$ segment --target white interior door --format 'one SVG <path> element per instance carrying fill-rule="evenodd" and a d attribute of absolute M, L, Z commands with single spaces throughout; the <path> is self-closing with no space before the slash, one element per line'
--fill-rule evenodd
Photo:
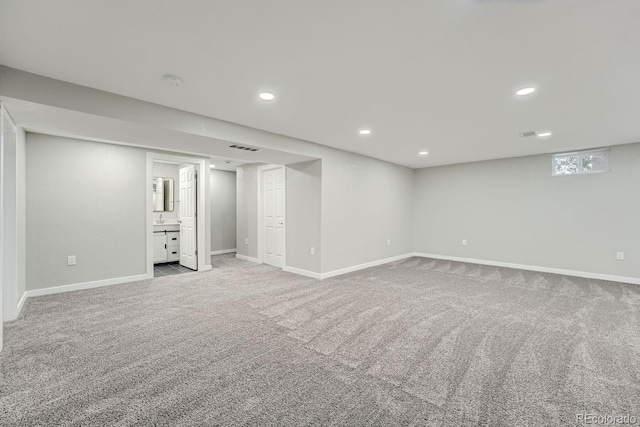
<path fill-rule="evenodd" d="M 180 230 L 180 264 L 190 269 L 197 270 L 197 256 L 196 199 L 197 179 L 195 165 L 190 165 L 180 168 L 179 184 L 180 192 L 180 206 L 179 210 Z"/>
<path fill-rule="evenodd" d="M 264 245 L 263 262 L 283 269 L 285 263 L 285 170 L 284 167 L 281 168 L 263 171 L 263 203 Z"/>

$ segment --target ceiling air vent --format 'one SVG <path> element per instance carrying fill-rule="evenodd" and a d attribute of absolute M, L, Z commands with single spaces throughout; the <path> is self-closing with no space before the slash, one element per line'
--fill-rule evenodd
<path fill-rule="evenodd" d="M 526 132 L 522 132 L 520 133 L 521 137 L 532 137 L 537 135 L 536 132 L 537 131 L 530 131 Z"/>
<path fill-rule="evenodd" d="M 228 147 L 230 148 L 247 151 L 255 152 L 260 151 L 260 149 L 233 144 Z"/>

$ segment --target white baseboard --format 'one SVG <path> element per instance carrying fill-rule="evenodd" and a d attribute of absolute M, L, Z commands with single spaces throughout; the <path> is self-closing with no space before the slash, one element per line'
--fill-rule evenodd
<path fill-rule="evenodd" d="M 24 296 L 29 297 L 40 296 L 59 293 L 95 288 L 120 284 L 144 280 L 153 278 L 153 275 L 145 274 L 139 275 L 101 280 L 53 287 L 33 290 L 26 291 Z"/>
<path fill-rule="evenodd" d="M 238 254 L 236 254 L 236 258 L 247 261 L 255 263 L 259 263 L 258 259 L 257 258 L 249 257 L 244 255 Z"/>
<path fill-rule="evenodd" d="M 25 291 L 22 296 L 18 304 L 17 309 L 17 317 L 19 317 L 21 311 L 27 298 L 27 292 Z"/>
<path fill-rule="evenodd" d="M 519 264 L 504 262 L 483 260 L 459 257 L 422 253 L 415 253 L 412 255 L 421 257 L 478 264 L 518 269 L 532 271 L 549 273 L 572 276 L 594 279 L 603 280 L 626 283 L 640 285 L 640 278 L 636 278 L 623 276 L 619 276 L 579 271 L 554 268 Z"/>
<path fill-rule="evenodd" d="M 224 254 L 233 253 L 237 252 L 237 249 L 233 248 L 235 249 L 218 250 L 216 251 L 211 251 L 210 255 L 212 256 L 215 255 L 219 255 Z"/>
<path fill-rule="evenodd" d="M 414 253 L 410 253 L 374 261 L 366 263 L 324 273 L 322 273 L 320 278 L 323 279 L 329 278 L 364 269 L 377 266 L 388 263 L 408 258 L 415 255 Z"/>
<path fill-rule="evenodd" d="M 312 278 L 317 279 L 322 279 L 322 275 L 319 273 L 314 272 L 297 268 L 293 267 L 285 266 L 282 271 L 289 272 L 295 274 Z"/>

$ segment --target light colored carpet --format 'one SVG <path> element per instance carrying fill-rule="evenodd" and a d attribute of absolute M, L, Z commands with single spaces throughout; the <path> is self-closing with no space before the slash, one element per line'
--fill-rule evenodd
<path fill-rule="evenodd" d="M 256 425 L 428 425 L 574 426 L 577 413 L 640 414 L 640 286 L 421 258 L 413 258 L 319 282 L 222 255 L 213 258 L 213 272 L 169 276 L 136 283 L 29 299 L 18 321 L 5 324 L 5 350 L 0 355 L 0 425 L 24 425 Z"/>

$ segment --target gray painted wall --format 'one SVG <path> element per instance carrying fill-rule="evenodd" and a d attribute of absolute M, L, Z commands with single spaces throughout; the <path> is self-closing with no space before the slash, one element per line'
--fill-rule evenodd
<path fill-rule="evenodd" d="M 350 153 L 333 150 L 323 155 L 322 168 L 322 272 L 325 273 L 353 266 L 413 252 L 412 231 L 413 205 L 413 170 L 408 168 Z M 387 246 L 387 239 L 391 239 L 391 245 Z"/>
<path fill-rule="evenodd" d="M 235 172 L 210 169 L 210 211 L 211 233 L 211 252 L 234 249 L 236 249 L 236 174 Z"/>
<path fill-rule="evenodd" d="M 287 203 L 286 210 L 286 221 L 287 225 L 286 246 L 287 252 L 286 257 L 287 265 L 293 267 L 317 273 L 321 273 L 321 260 L 322 256 L 321 239 L 321 195 L 322 161 L 318 160 L 290 165 L 286 167 L 286 199 Z M 315 248 L 315 255 L 311 255 L 311 247 Z"/>
<path fill-rule="evenodd" d="M 422 169 L 416 171 L 414 187 L 415 199 L 415 251 L 435 254 L 630 277 L 640 278 L 640 224 L 638 213 L 640 209 L 640 143 L 611 147 L 612 172 L 599 174 L 551 177 L 551 154 Z M 626 261 L 617 261 L 614 255 L 618 250 L 626 253 Z M 462 239 L 468 239 L 468 246 L 461 246 Z"/>
<path fill-rule="evenodd" d="M 27 166 L 27 226 L 26 241 L 27 263 L 27 290 L 146 274 L 146 155 L 144 150 L 128 147 L 29 133 L 26 146 Z M 67 255 L 77 255 L 77 266 L 67 266 Z"/>

